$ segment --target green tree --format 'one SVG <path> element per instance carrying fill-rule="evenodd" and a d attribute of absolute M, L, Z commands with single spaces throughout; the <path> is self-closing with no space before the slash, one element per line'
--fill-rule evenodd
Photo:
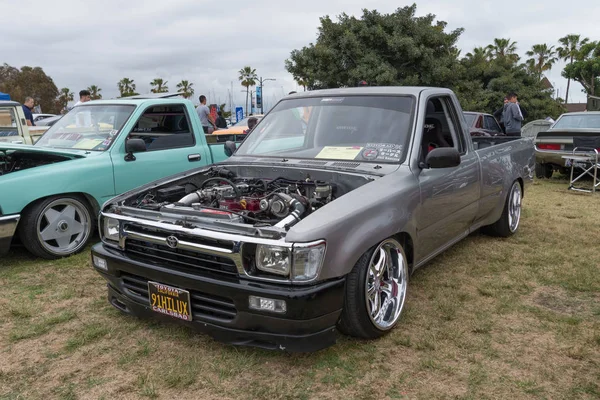
<path fill-rule="evenodd" d="M 164 93 L 168 92 L 168 88 L 167 84 L 168 82 L 163 80 L 162 78 L 156 78 L 149 84 L 154 87 L 151 90 L 152 93 Z"/>
<path fill-rule="evenodd" d="M 60 104 L 61 110 L 62 111 L 67 109 L 68 105 L 69 102 L 74 100 L 74 93 L 69 90 L 71 89 L 67 88 L 63 88 L 60 90 L 60 94 L 58 97 L 58 103 Z"/>
<path fill-rule="evenodd" d="M 194 93 L 193 84 L 187 80 L 182 80 L 181 82 L 177 84 L 178 92 L 179 93 L 187 99 L 188 99 L 192 97 Z"/>
<path fill-rule="evenodd" d="M 436 86 L 453 81 L 457 59 L 456 42 L 463 30 L 458 29 L 445 33 L 446 22 L 435 20 L 435 16 L 431 14 L 421 17 L 416 17 L 416 4 L 412 6 L 401 8 L 390 14 L 382 14 L 377 11 L 364 10 L 360 19 L 343 13 L 334 22 L 329 16 L 321 17 L 316 44 L 311 43 L 299 50 L 293 50 L 286 62 L 286 68 L 296 80 L 300 79 L 306 82 L 309 89 L 356 86 L 360 80 L 366 80 L 369 84 L 382 85 L 413 85 L 417 84 Z"/>
<path fill-rule="evenodd" d="M 220 103 L 220 107 L 219 109 L 222 113 L 223 118 L 229 118 L 231 115 L 231 111 L 225 111 L 226 105 L 226 103 L 222 103 L 221 105 Z"/>
<path fill-rule="evenodd" d="M 120 97 L 127 97 L 135 95 L 137 95 L 136 90 L 136 85 L 132 79 L 128 78 L 122 78 L 118 83 L 118 89 L 120 93 Z"/>
<path fill-rule="evenodd" d="M 572 79 L 580 83 L 583 87 L 585 92 L 589 95 L 600 95 L 600 42 L 589 42 L 581 46 L 581 47 L 577 54 L 573 63 L 565 66 L 562 76 L 568 79 Z"/>
<path fill-rule="evenodd" d="M 502 106 L 504 96 L 509 92 L 514 92 L 518 94 L 520 103 L 528 110 L 528 121 L 549 116 L 556 117 L 564 111 L 561 105 L 552 98 L 552 90 L 543 88 L 538 74 L 533 72 L 524 64 L 515 63 L 504 53 L 500 52 L 492 54 L 490 59 L 486 61 L 481 55 L 480 50 L 474 50 L 460 61 L 461 67 L 456 69 L 460 77 L 459 82 L 451 87 L 459 98 L 463 109 L 471 111 L 484 111 L 491 112 Z"/>
<path fill-rule="evenodd" d="M 495 38 L 493 44 L 488 45 L 486 49 L 487 49 L 490 59 L 495 59 L 506 60 L 511 63 L 517 63 L 520 58 L 516 52 L 517 47 L 516 46 L 517 43 L 509 39 L 499 38 Z"/>
<path fill-rule="evenodd" d="M 55 101 L 60 92 L 51 78 L 39 67 L 34 67 L 24 66 L 20 69 L 11 66 L 6 63 L 0 66 L 0 91 L 10 94 L 12 99 L 20 102 L 24 101 L 25 97 L 33 97 L 43 112 L 52 113 L 58 113 L 60 109 Z"/>
<path fill-rule="evenodd" d="M 246 103 L 245 105 L 246 115 L 248 115 L 248 103 L 249 91 L 250 87 L 255 86 L 258 78 L 256 73 L 256 69 L 254 69 L 249 66 L 245 66 L 239 71 L 239 75 L 238 79 L 242 83 L 240 84 L 246 88 Z"/>
<path fill-rule="evenodd" d="M 581 35 L 570 34 L 566 36 L 559 39 L 560 46 L 557 49 L 557 53 L 560 58 L 565 61 L 569 61 L 569 65 L 573 63 L 575 59 L 579 54 L 581 47 L 589 42 L 589 38 L 581 39 Z M 566 91 L 565 102 L 568 103 L 570 84 L 571 79 L 569 77 Z"/>
<path fill-rule="evenodd" d="M 95 85 L 91 85 L 86 89 L 90 92 L 90 96 L 91 100 L 95 100 L 102 99 L 102 94 L 100 93 L 102 90 L 102 89 Z"/>
<path fill-rule="evenodd" d="M 545 71 L 549 71 L 557 60 L 556 53 L 553 46 L 548 47 L 548 45 L 544 43 L 545 44 L 537 44 L 533 45 L 531 50 L 526 52 L 527 56 L 532 57 L 526 61 L 528 68 L 534 73 L 538 75 L 539 79 L 542 79 L 542 76 Z"/>

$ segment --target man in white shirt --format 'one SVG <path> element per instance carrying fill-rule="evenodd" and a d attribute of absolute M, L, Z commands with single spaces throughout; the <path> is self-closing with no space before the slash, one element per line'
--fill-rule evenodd
<path fill-rule="evenodd" d="M 88 111 L 83 111 L 76 114 L 76 125 L 79 127 L 88 127 L 92 125 L 91 117 L 91 113 Z M 89 91 L 84 89 L 79 92 L 79 96 L 80 98 L 78 102 L 73 106 L 76 107 L 82 104 L 91 100 L 91 95 Z"/>

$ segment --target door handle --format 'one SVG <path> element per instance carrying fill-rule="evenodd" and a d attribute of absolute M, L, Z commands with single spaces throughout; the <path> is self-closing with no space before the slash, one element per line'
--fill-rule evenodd
<path fill-rule="evenodd" d="M 188 155 L 188 161 L 191 162 L 200 161 L 201 159 L 201 155 L 199 154 L 192 154 Z"/>

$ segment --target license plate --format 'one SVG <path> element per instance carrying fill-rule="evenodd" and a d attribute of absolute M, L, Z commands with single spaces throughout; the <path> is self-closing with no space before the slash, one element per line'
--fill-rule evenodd
<path fill-rule="evenodd" d="M 149 302 L 153 311 L 190 322 L 192 319 L 190 297 L 189 291 L 150 281 L 148 283 Z"/>

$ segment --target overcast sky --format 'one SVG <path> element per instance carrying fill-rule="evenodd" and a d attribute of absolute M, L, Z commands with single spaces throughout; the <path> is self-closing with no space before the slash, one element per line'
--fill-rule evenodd
<path fill-rule="evenodd" d="M 105 99 L 118 96 L 117 83 L 123 77 L 134 79 L 139 93 L 149 92 L 151 80 L 156 77 L 165 78 L 171 91 L 184 78 L 194 83 L 195 95 L 206 94 L 210 103 L 228 102 L 228 93 L 233 85 L 234 102 L 242 106 L 245 98 L 236 72 L 246 64 L 256 68 L 259 76 L 277 79 L 264 85 L 266 107 L 297 87 L 283 63 L 291 51 L 315 41 L 320 17 L 326 15 L 333 17 L 342 13 L 357 15 L 365 8 L 388 12 L 411 3 L 400 3 L 381 0 L 307 0 L 295 2 L 267 0 L 240 1 L 168 0 L 77 0 L 31 0 L 27 2 L 12 0 L 0 0 L 3 19 L 0 28 L 0 61 L 15 66 L 41 66 L 54 80 L 58 88 L 69 87 L 74 93 L 93 84 L 100 86 Z M 500 36 L 517 41 L 518 51 L 522 56 L 534 43 L 556 44 L 558 38 L 570 33 L 578 33 L 596 40 L 600 40 L 600 0 L 544 1 L 429 0 L 417 3 L 417 15 L 432 13 L 448 23 L 448 30 L 460 27 L 466 28 L 459 42 L 463 55 L 476 46 L 485 46 Z M 560 63 L 547 75 L 564 99 L 567 81 L 559 75 L 564 65 Z M 579 84 L 571 84 L 570 102 L 586 101 Z"/>

